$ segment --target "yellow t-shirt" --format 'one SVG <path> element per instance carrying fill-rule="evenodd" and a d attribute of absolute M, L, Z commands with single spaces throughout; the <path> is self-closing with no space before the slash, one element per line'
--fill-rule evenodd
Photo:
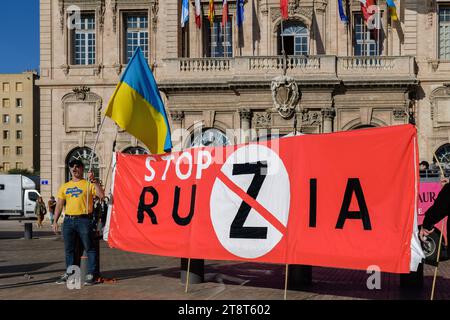
<path fill-rule="evenodd" d="M 95 187 L 93 184 L 89 184 L 89 189 L 90 189 L 88 202 L 89 204 L 89 209 L 90 210 L 86 211 L 86 203 L 87 197 L 86 192 L 88 185 L 88 181 L 83 179 L 77 182 L 70 181 L 62 185 L 59 190 L 57 196 L 60 199 L 65 200 L 65 215 L 79 215 L 93 212 L 93 198 L 96 194 Z"/>

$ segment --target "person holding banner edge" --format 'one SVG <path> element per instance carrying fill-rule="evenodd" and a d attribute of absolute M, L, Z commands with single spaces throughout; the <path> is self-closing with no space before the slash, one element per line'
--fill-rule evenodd
<path fill-rule="evenodd" d="M 69 164 L 72 179 L 61 186 L 58 192 L 53 226 L 53 231 L 57 234 L 58 228 L 57 222 L 65 205 L 65 216 L 63 226 L 63 235 L 64 241 L 66 269 L 74 264 L 75 236 L 78 234 L 88 257 L 88 268 L 84 285 L 92 285 L 95 283 L 96 258 L 96 252 L 94 244 L 94 233 L 92 216 L 93 210 L 93 197 L 98 196 L 101 200 L 104 196 L 104 191 L 99 182 L 91 171 L 88 174 L 89 182 L 83 178 L 84 166 L 80 160 L 73 160 Z M 66 271 L 56 283 L 65 283 L 69 276 Z M 88 207 L 86 204 L 86 199 L 88 202 Z"/>
<path fill-rule="evenodd" d="M 450 214 L 450 186 L 448 178 L 445 178 L 441 180 L 444 185 L 438 196 L 432 206 L 425 212 L 425 216 L 419 235 L 422 240 L 427 236 L 429 236 L 434 230 L 434 225 Z M 447 227 L 447 233 L 449 232 Z M 449 235 L 447 234 L 447 238 Z"/>

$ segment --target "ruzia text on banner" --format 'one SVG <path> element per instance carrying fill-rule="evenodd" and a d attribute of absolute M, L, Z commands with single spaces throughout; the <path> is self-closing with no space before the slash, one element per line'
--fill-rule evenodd
<path fill-rule="evenodd" d="M 407 273 L 421 257 L 420 244 L 416 252 L 412 249 L 417 238 L 414 234 L 418 184 L 416 129 L 410 125 L 318 135 L 294 136 L 266 142 L 217 148 L 192 148 L 183 152 L 160 155 L 132 155 L 118 154 L 114 182 L 114 201 L 108 240 L 110 246 L 129 251 L 166 256 L 221 260 L 238 260 L 336 267 L 366 270 L 369 265 L 378 265 L 383 272 Z"/>

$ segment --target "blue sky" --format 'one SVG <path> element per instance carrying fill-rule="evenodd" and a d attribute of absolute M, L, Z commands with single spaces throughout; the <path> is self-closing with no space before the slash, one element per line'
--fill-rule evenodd
<path fill-rule="evenodd" d="M 39 0 L 8 0 L 1 3 L 2 7 L 0 11 L 0 73 L 20 73 L 26 70 L 34 69 L 39 70 Z"/>

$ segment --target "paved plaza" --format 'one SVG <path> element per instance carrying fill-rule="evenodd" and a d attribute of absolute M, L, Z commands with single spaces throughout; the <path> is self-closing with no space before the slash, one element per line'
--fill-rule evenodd
<path fill-rule="evenodd" d="M 80 290 L 70 290 L 64 285 L 55 284 L 55 280 L 64 272 L 63 242 L 60 236 L 53 234 L 48 221 L 41 230 L 33 226 L 33 240 L 23 240 L 24 232 L 23 221 L 15 220 L 0 221 L 0 300 L 11 299 L 66 299 L 70 300 L 87 299 L 154 300 L 284 300 L 285 265 L 281 265 L 226 261 L 205 261 L 205 282 L 201 284 L 192 284 L 185 294 L 185 285 L 180 282 L 180 259 L 132 253 L 109 248 L 107 242 L 101 241 L 101 272 L 103 277 L 117 280 L 113 282 L 103 283 L 88 287 L 83 286 Z M 381 274 L 381 290 L 369 290 L 366 285 L 369 275 L 363 271 L 313 267 L 313 284 L 302 291 L 288 290 L 287 300 L 302 300 L 393 299 L 429 299 L 434 267 L 425 266 L 425 275 L 424 288 L 419 292 L 400 290 L 398 274 Z M 440 264 L 435 299 L 450 299 L 450 260 Z"/>

